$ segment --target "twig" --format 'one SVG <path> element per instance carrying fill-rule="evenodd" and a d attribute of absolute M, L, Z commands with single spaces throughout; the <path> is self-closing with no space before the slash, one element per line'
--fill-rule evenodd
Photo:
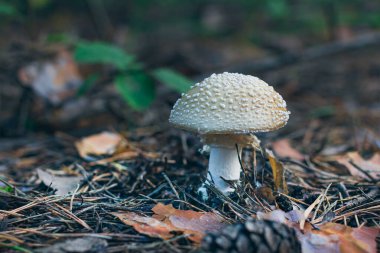
<path fill-rule="evenodd" d="M 77 184 L 77 186 L 73 193 L 72 194 L 70 201 L 70 207 L 69 209 L 71 213 L 73 208 L 73 203 L 76 192 L 79 190 L 80 184 Z"/>
<path fill-rule="evenodd" d="M 165 179 L 166 180 L 173 191 L 177 198 L 178 199 L 180 199 L 180 197 L 178 193 L 174 187 L 172 183 L 166 174 L 163 172 L 162 174 Z"/>
<path fill-rule="evenodd" d="M 358 37 L 349 41 L 342 41 L 334 42 L 319 46 L 314 47 L 307 49 L 302 52 L 298 53 L 286 53 L 277 57 L 272 57 L 262 60 L 255 62 L 250 61 L 242 62 L 233 66 L 223 68 L 223 71 L 250 73 L 254 72 L 259 73 L 274 70 L 286 66 L 293 64 L 313 61 L 325 57 L 352 51 L 373 46 L 380 44 L 380 33 L 373 33 Z"/>

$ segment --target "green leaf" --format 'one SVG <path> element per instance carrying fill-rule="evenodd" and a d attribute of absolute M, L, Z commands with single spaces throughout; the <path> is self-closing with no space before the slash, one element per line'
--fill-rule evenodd
<path fill-rule="evenodd" d="M 281 18 L 287 15 L 289 12 L 287 4 L 287 2 L 283 0 L 272 0 L 266 2 L 269 14 L 275 18 Z"/>
<path fill-rule="evenodd" d="M 13 188 L 10 186 L 2 186 L 4 187 L 0 187 L 0 191 L 2 192 L 11 193 L 13 192 Z"/>
<path fill-rule="evenodd" d="M 121 49 L 113 45 L 107 43 L 99 42 L 79 42 L 75 48 L 74 57 L 76 61 L 81 63 L 100 64 L 109 64 L 113 65 L 120 70 L 126 70 L 130 64 L 132 64 L 134 60 L 133 56 L 126 53 Z"/>
<path fill-rule="evenodd" d="M 318 107 L 309 113 L 310 117 L 314 118 L 318 118 L 331 117 L 335 115 L 336 113 L 336 109 L 334 106 L 330 105 L 328 105 L 324 106 Z"/>
<path fill-rule="evenodd" d="M 186 77 L 179 73 L 173 70 L 165 68 L 160 68 L 153 71 L 152 70 L 152 75 L 158 80 L 169 87 L 179 92 L 185 92 L 189 90 L 192 84 L 192 81 Z"/>
<path fill-rule="evenodd" d="M 19 14 L 16 8 L 12 5 L 4 2 L 0 2 L 0 16 L 4 16 L 13 17 L 19 16 Z"/>
<path fill-rule="evenodd" d="M 28 0 L 30 8 L 34 10 L 41 9 L 42 9 L 48 6 L 51 2 L 51 0 Z"/>
<path fill-rule="evenodd" d="M 87 93 L 90 88 L 94 85 L 99 78 L 99 75 L 97 74 L 91 74 L 90 76 L 86 78 L 82 84 L 78 89 L 77 92 L 77 96 L 82 96 L 86 93 Z"/>
<path fill-rule="evenodd" d="M 154 99 L 155 95 L 155 89 L 153 80 L 147 75 L 140 71 L 141 72 L 136 72 L 129 74 L 119 74 L 115 79 L 115 84 L 117 89 L 123 98 L 133 109 L 138 110 L 142 110 L 147 108 L 151 104 Z"/>
<path fill-rule="evenodd" d="M 75 38 L 70 35 L 71 34 L 61 33 L 50 33 L 52 34 L 48 34 L 45 40 L 46 40 L 47 43 L 60 43 L 68 45 L 73 44 L 74 44 Z"/>
<path fill-rule="evenodd" d="M 3 246 L 11 249 L 15 251 L 18 251 L 28 253 L 32 253 L 34 252 L 26 248 L 20 246 L 14 245 L 16 246 L 9 245 L 5 245 Z"/>

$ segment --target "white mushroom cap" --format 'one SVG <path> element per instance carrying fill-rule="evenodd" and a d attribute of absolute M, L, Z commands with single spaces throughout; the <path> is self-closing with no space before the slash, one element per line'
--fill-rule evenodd
<path fill-rule="evenodd" d="M 286 104 L 281 95 L 274 91 L 273 87 L 256 77 L 242 74 L 225 72 L 221 74 L 214 74 L 199 83 L 195 84 L 188 92 L 178 99 L 171 112 L 169 122 L 176 127 L 202 134 L 240 134 L 271 131 L 283 127 L 288 121 L 290 112 L 286 108 Z"/>

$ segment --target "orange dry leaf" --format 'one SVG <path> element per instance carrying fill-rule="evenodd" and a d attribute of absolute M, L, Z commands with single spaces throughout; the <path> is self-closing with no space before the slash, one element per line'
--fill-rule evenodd
<path fill-rule="evenodd" d="M 196 242 L 200 242 L 204 235 L 205 231 L 216 231 L 220 229 L 224 226 L 222 218 L 211 212 L 207 213 L 198 212 L 190 210 L 180 210 L 176 209 L 171 205 L 164 205 L 159 203 L 151 209 L 155 214 L 155 218 L 162 220 L 167 224 L 171 224 L 185 233 L 190 235 L 190 239 Z"/>
<path fill-rule="evenodd" d="M 38 161 L 38 158 L 36 157 L 28 157 L 24 158 L 21 158 L 16 160 L 16 164 L 15 165 L 17 169 L 19 169 L 31 167 L 35 165 Z"/>
<path fill-rule="evenodd" d="M 122 136 L 116 133 L 108 132 L 101 132 L 103 133 L 93 135 L 86 137 L 75 143 L 75 145 L 79 153 L 82 158 L 86 158 L 91 155 L 111 155 L 115 153 L 120 147 L 120 145 L 123 145 L 123 140 L 124 140 Z"/>
<path fill-rule="evenodd" d="M 113 162 L 117 160 L 124 160 L 133 159 L 141 155 L 149 159 L 155 159 L 159 157 L 159 154 L 152 152 L 145 152 L 135 147 L 126 141 L 127 140 L 120 135 L 116 133 L 108 132 L 102 132 L 102 133 L 93 135 L 86 137 L 75 143 L 78 152 L 82 158 L 91 160 L 91 155 L 108 155 L 110 156 L 90 163 L 90 165 L 101 164 L 105 164 Z"/>
<path fill-rule="evenodd" d="M 114 155 L 111 157 L 106 158 L 98 160 L 94 162 L 90 163 L 90 165 L 94 165 L 99 164 L 97 165 L 102 165 L 113 162 L 117 160 L 121 160 L 122 159 L 126 160 L 135 158 L 137 157 L 139 153 L 136 151 L 125 151 Z"/>
<path fill-rule="evenodd" d="M 313 229 L 309 223 L 306 227 L 304 234 L 299 233 L 299 238 L 302 244 L 303 252 L 317 253 L 318 252 L 333 253 L 337 252 L 342 253 L 376 253 L 376 237 L 379 233 L 379 229 L 367 227 L 358 228 L 354 228 L 335 223 L 327 223 L 320 226 L 319 230 Z"/>
<path fill-rule="evenodd" d="M 158 237 L 163 239 L 167 239 L 173 237 L 175 232 L 180 232 L 186 235 L 189 235 L 189 239 L 195 242 L 200 243 L 206 231 L 216 231 L 220 229 L 224 226 L 223 219 L 213 213 L 190 211 L 192 210 L 180 210 L 176 209 L 171 205 L 164 205 L 160 203 L 151 209 L 156 214 L 152 217 L 145 217 L 132 212 L 112 213 L 127 225 L 133 226 L 136 231 L 152 237 Z"/>
<path fill-rule="evenodd" d="M 119 153 L 113 155 L 113 156 L 102 159 L 89 163 L 89 165 L 103 165 L 109 163 L 111 163 L 118 160 L 126 160 L 133 159 L 141 155 L 146 158 L 149 159 L 156 159 L 160 157 L 161 156 L 157 153 L 151 152 L 145 152 L 138 149 L 132 149 L 134 150 L 129 150 L 123 151 Z"/>
<path fill-rule="evenodd" d="M 376 180 L 380 178 L 380 154 L 376 153 L 371 159 L 367 160 L 363 159 L 358 152 L 350 152 L 342 156 L 337 158 L 337 161 L 345 166 L 349 171 L 351 175 L 361 177 L 367 179 L 371 179 L 371 178 Z"/>
<path fill-rule="evenodd" d="M 272 170 L 274 182 L 275 190 L 280 192 L 287 193 L 288 191 L 286 182 L 285 177 L 285 170 L 283 164 L 279 161 L 278 161 L 271 150 L 266 149 L 266 153 L 268 157 Z"/>
<path fill-rule="evenodd" d="M 174 236 L 172 232 L 176 230 L 175 227 L 160 221 L 154 218 L 150 217 L 141 216 L 135 213 L 131 212 L 124 212 L 120 213 L 110 213 L 117 217 L 124 223 L 128 225 L 133 226 L 134 229 L 140 233 L 145 234 L 152 237 L 156 237 L 164 239 L 168 239 Z"/>
<path fill-rule="evenodd" d="M 82 83 L 82 79 L 79 72 L 79 69 L 70 52 L 64 48 L 56 48 L 51 51 L 56 55 L 53 59 L 36 61 L 30 63 L 18 71 L 18 76 L 22 84 L 26 86 L 31 86 L 35 93 L 39 96 L 49 101 L 53 104 L 60 104 L 67 99 L 75 96 L 77 90 Z"/>
<path fill-rule="evenodd" d="M 304 214 L 296 210 L 286 213 L 280 210 L 276 210 L 268 213 L 258 213 L 257 217 L 261 219 L 267 219 L 283 223 L 297 230 L 297 236 L 301 243 L 302 247 L 302 252 L 315 253 L 376 253 L 376 238 L 380 231 L 378 228 L 366 227 L 354 228 L 340 224 L 330 222 L 321 225 L 317 225 L 318 229 L 313 228 L 310 223 L 306 223 L 303 230 L 301 230 L 299 222 L 304 219 Z"/>
<path fill-rule="evenodd" d="M 297 160 L 303 160 L 304 158 L 304 156 L 298 151 L 291 146 L 289 139 L 280 139 L 272 144 L 272 147 L 276 154 L 280 157 L 287 158 L 291 158 Z"/>

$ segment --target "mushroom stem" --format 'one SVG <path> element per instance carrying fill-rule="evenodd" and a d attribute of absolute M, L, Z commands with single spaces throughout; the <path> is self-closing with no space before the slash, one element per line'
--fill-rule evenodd
<path fill-rule="evenodd" d="M 235 191 L 231 186 L 222 179 L 229 180 L 238 181 L 240 177 L 241 167 L 239 160 L 239 156 L 241 155 L 241 150 L 239 147 L 239 153 L 234 146 L 223 147 L 219 146 L 210 146 L 210 154 L 208 174 L 208 180 L 214 182 L 216 188 L 217 188 L 223 193 L 227 193 Z"/>

